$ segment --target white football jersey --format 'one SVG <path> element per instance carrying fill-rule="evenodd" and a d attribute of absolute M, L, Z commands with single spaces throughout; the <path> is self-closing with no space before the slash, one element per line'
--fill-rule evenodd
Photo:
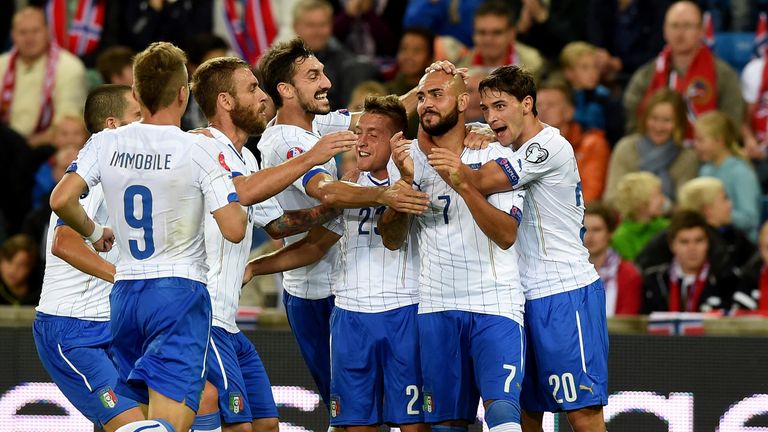
<path fill-rule="evenodd" d="M 106 130 L 93 136 L 69 169 L 84 178 L 89 187 L 102 184 L 109 217 L 112 222 L 117 244 L 121 251 L 117 264 L 116 280 L 179 277 L 206 283 L 205 251 L 203 225 L 205 212 L 210 213 L 238 199 L 228 172 L 218 158 L 218 151 L 210 138 L 181 131 L 178 127 L 169 125 L 153 125 L 137 122 L 112 130 Z"/>
<path fill-rule="evenodd" d="M 584 226 L 584 203 L 579 175 L 572 146 L 555 128 L 547 126 L 542 131 L 525 143 L 516 152 L 506 148 L 505 160 L 496 161 L 502 166 L 514 188 L 526 188 L 522 223 L 518 230 L 516 245 L 519 254 L 520 271 L 523 276 L 522 281 L 528 299 L 535 299 L 584 287 L 598 279 L 598 274 L 588 259 L 589 253 L 583 244 Z"/>
<path fill-rule="evenodd" d="M 245 238 L 241 242 L 236 244 L 224 239 L 212 214 L 205 217 L 205 240 L 208 268 L 208 289 L 211 296 L 213 325 L 223 328 L 231 333 L 239 332 L 235 320 L 241 292 L 243 276 L 251 248 L 253 226 L 263 227 L 282 216 L 283 212 L 274 198 L 270 198 L 262 202 L 247 207 L 248 219 Z M 248 175 L 258 170 L 258 164 L 254 155 L 246 148 L 242 148 L 242 154 L 238 153 L 230 139 L 217 129 L 211 127 L 207 128 L 214 136 L 218 150 L 233 176 Z"/>
<path fill-rule="evenodd" d="M 46 259 L 44 277 L 40 300 L 36 310 L 51 315 L 68 317 L 94 321 L 108 321 L 110 317 L 110 308 L 109 297 L 112 288 L 112 284 L 78 270 L 60 258 L 52 254 L 52 245 L 55 231 L 62 223 L 55 213 L 51 213 L 45 251 Z M 87 196 L 81 199 L 81 203 L 89 216 L 99 224 L 109 226 L 110 222 L 104 202 L 104 198 L 101 185 L 97 185 L 91 188 Z M 108 253 L 98 253 L 104 259 L 114 264 L 118 256 L 118 247 L 113 247 Z"/>
<path fill-rule="evenodd" d="M 345 209 L 343 213 L 344 225 L 344 234 L 342 239 L 341 282 L 335 292 L 335 305 L 344 309 L 359 312 L 382 312 L 418 303 L 418 243 L 413 228 L 401 250 L 390 251 L 384 246 L 376 224 L 386 206 L 354 209 Z M 391 181 L 397 181 L 400 175 L 394 164 L 388 165 L 389 179 L 378 180 L 367 172 L 361 173 L 356 183 L 365 186 L 389 186 Z"/>
<path fill-rule="evenodd" d="M 276 125 L 271 122 L 264 132 L 257 146 L 262 155 L 262 167 L 270 167 L 278 165 L 293 157 L 310 150 L 323 134 L 348 129 L 351 117 L 347 111 L 338 111 L 325 115 L 316 115 L 313 124 L 313 132 L 291 125 Z M 322 299 L 332 295 L 332 290 L 339 277 L 339 245 L 335 244 L 319 262 L 297 269 L 283 272 L 283 286 L 291 295 L 306 299 Z M 290 186 L 275 196 L 283 210 L 293 210 L 310 208 L 319 205 L 319 201 L 307 195 L 304 188 L 307 181 L 320 172 L 328 173 L 334 179 L 338 178 L 335 160 L 333 158 L 323 165 L 314 167 Z M 341 236 L 341 224 L 336 220 L 324 225 Z M 284 238 L 286 246 L 303 238 L 305 233 Z"/>
<path fill-rule="evenodd" d="M 414 163 L 414 186 L 429 196 L 429 207 L 423 215 L 415 217 L 418 230 L 420 265 L 420 294 L 419 313 L 425 313 L 449 310 L 458 310 L 504 316 L 523 324 L 524 297 L 517 265 L 517 254 L 514 247 L 504 251 L 485 235 L 476 223 L 468 207 L 458 193 L 451 188 L 429 164 L 426 156 L 414 140 L 410 150 Z M 460 159 L 475 170 L 484 163 L 500 157 L 501 145 L 493 144 L 485 149 L 479 150 L 464 149 Z M 489 195 L 488 201 L 495 207 L 508 214 L 513 208 L 514 192 Z"/>

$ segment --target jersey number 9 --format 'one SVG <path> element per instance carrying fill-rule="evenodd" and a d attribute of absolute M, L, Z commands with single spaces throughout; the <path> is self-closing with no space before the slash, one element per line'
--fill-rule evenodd
<path fill-rule="evenodd" d="M 131 255 L 138 260 L 142 260 L 150 257 L 154 252 L 152 209 L 152 196 L 151 192 L 146 186 L 140 185 L 132 185 L 125 190 L 124 197 L 124 210 L 126 223 L 133 229 L 143 229 L 144 248 L 140 250 L 138 241 L 133 239 L 129 240 L 129 247 Z M 140 197 L 141 205 L 141 213 L 139 217 L 136 217 L 135 210 L 135 200 L 136 196 Z"/>

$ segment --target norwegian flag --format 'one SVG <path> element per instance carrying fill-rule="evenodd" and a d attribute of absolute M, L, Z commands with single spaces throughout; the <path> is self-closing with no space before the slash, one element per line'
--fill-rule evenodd
<path fill-rule="evenodd" d="M 261 56 L 267 49 L 277 35 L 277 28 L 272 14 L 269 0 L 224 0 L 224 15 L 227 28 L 237 50 L 243 59 L 252 65 L 256 64 Z"/>
<path fill-rule="evenodd" d="M 761 58 L 765 56 L 766 52 L 766 48 L 768 48 L 768 16 L 764 13 L 760 13 L 757 28 L 755 34 L 752 57 L 754 58 Z"/>
<path fill-rule="evenodd" d="M 91 53 L 98 45 L 100 40 L 103 27 L 104 17 L 105 1 L 101 0 L 82 0 L 78 2 L 78 9 L 69 29 L 68 48 L 70 51 L 79 56 L 83 56 Z"/>
<path fill-rule="evenodd" d="M 704 32 L 704 38 L 703 42 L 710 50 L 714 50 L 715 44 L 715 38 L 714 25 L 711 13 L 707 11 L 703 14 Z"/>
<path fill-rule="evenodd" d="M 45 8 L 47 21 L 50 29 L 52 39 L 61 47 L 67 49 L 67 45 L 68 41 L 66 37 L 67 33 L 67 9 L 66 0 L 49 0 L 47 3 Z"/>

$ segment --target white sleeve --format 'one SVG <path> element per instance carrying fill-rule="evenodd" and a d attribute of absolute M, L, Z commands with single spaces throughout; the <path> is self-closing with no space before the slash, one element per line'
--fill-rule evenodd
<path fill-rule="evenodd" d="M 334 111 L 324 115 L 315 115 L 313 122 L 313 127 L 317 133 L 321 136 L 335 132 L 347 130 L 349 129 L 351 121 L 351 113 L 345 109 Z"/>
<path fill-rule="evenodd" d="M 496 159 L 496 163 L 502 168 L 513 188 L 518 189 L 541 178 L 550 172 L 558 170 L 561 166 L 570 162 L 573 158 L 573 153 L 567 141 L 553 139 L 544 144 L 532 143 L 515 152 L 512 158 L 504 157 Z"/>
<path fill-rule="evenodd" d="M 293 139 L 291 140 L 282 141 L 270 150 L 275 153 L 273 159 L 278 160 L 282 163 L 309 150 L 311 146 L 309 142 L 299 139 Z M 306 194 L 305 186 L 311 178 L 318 174 L 323 173 L 327 174 L 334 178 L 334 175 L 330 172 L 323 165 L 319 165 L 313 167 L 303 175 L 293 182 L 294 186 L 303 193 Z"/>
<path fill-rule="evenodd" d="M 98 140 L 96 136 L 92 136 L 78 154 L 76 160 L 71 163 L 65 172 L 74 172 L 84 179 L 89 189 L 90 189 L 100 182 L 100 169 L 98 161 L 98 152 L 99 146 L 94 142 Z"/>
<path fill-rule="evenodd" d="M 273 221 L 283 216 L 284 213 L 276 198 L 272 197 L 266 200 L 253 205 L 252 206 L 254 219 L 253 220 L 254 225 L 258 227 L 264 227 Z"/>
<path fill-rule="evenodd" d="M 759 96 L 759 93 L 762 80 L 762 74 L 765 62 L 761 57 L 750 61 L 745 67 L 741 76 L 741 90 L 743 98 L 748 104 L 752 104 L 756 103 Z"/>
<path fill-rule="evenodd" d="M 192 162 L 198 170 L 198 183 L 204 196 L 206 210 L 211 213 L 225 206 L 231 202 L 239 202 L 239 198 L 236 192 L 232 181 L 230 172 L 218 161 L 218 153 L 213 153 L 217 150 L 212 146 L 196 141 L 192 147 Z"/>

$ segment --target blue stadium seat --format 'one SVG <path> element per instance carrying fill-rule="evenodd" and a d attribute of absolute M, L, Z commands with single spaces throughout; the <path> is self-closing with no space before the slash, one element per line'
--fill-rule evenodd
<path fill-rule="evenodd" d="M 748 32 L 723 32 L 715 34 L 715 54 L 736 69 L 739 73 L 752 57 L 752 51 L 754 39 L 754 33 Z"/>

